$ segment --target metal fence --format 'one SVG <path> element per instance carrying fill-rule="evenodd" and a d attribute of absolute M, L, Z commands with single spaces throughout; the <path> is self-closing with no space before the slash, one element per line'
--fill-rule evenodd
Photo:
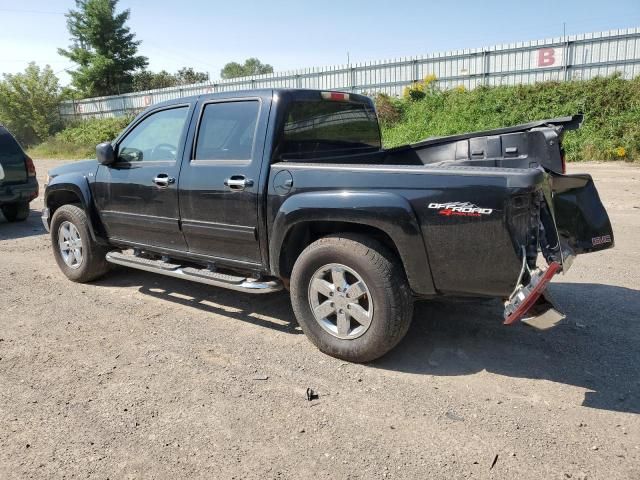
<path fill-rule="evenodd" d="M 462 85 L 469 90 L 481 85 L 501 85 L 528 84 L 543 81 L 585 80 L 598 76 L 607 76 L 619 71 L 625 79 L 640 75 L 640 28 L 632 28 L 487 47 L 430 54 L 414 57 L 337 66 L 319 67 L 177 87 L 62 103 L 61 114 L 64 119 L 117 116 L 137 112 L 155 103 L 176 98 L 207 93 L 235 91 L 258 88 L 304 88 L 349 91 L 368 94 L 382 92 L 392 95 L 400 95 L 404 87 L 431 74 L 435 75 L 440 88 L 447 89 Z"/>

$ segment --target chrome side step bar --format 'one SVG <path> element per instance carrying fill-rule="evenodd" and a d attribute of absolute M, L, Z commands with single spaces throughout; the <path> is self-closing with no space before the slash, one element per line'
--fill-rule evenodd
<path fill-rule="evenodd" d="M 183 267 L 182 265 L 163 261 L 144 258 L 118 252 L 108 252 L 105 259 L 110 263 L 150 272 L 223 288 L 255 294 L 271 293 L 282 290 L 283 286 L 280 280 L 274 278 L 266 280 L 247 278 L 214 272 L 206 269 L 198 269 L 191 267 Z"/>

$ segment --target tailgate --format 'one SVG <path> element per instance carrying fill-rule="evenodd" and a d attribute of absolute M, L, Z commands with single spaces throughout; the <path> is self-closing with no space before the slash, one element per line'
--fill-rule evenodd
<path fill-rule="evenodd" d="M 577 254 L 586 253 L 611 248 L 614 244 L 612 227 L 607 213 L 603 205 L 591 176 L 587 174 L 579 174 L 575 175 L 553 175 L 553 201 L 557 227 L 560 237 L 567 241 Z"/>
<path fill-rule="evenodd" d="M 557 258 L 567 269 L 569 265 L 564 265 L 572 256 L 612 248 L 614 244 L 614 236 L 610 221 L 591 176 L 587 174 L 577 174 L 567 175 L 550 172 L 549 177 L 549 188 L 545 196 L 546 210 L 553 220 L 562 256 Z M 549 230 L 551 226 L 547 217 L 547 225 L 543 225 L 545 230 Z"/>
<path fill-rule="evenodd" d="M 6 129 L 0 127 L 0 164 L 4 175 L 0 174 L 0 185 L 23 183 L 27 182 L 27 173 L 25 161 L 25 155 L 18 143 Z"/>

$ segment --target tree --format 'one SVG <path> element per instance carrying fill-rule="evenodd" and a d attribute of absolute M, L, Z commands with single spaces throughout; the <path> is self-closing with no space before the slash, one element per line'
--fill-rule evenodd
<path fill-rule="evenodd" d="M 86 96 L 99 96 L 116 94 L 131 91 L 132 75 L 135 70 L 145 68 L 148 62 L 146 57 L 136 55 L 141 42 L 134 40 L 135 36 L 126 25 L 131 10 L 125 10 L 116 14 L 117 0 L 75 0 L 77 10 L 70 10 L 66 15 L 68 29 L 72 38 L 72 44 L 68 50 L 58 49 L 59 54 L 68 58 L 78 65 L 78 69 L 71 72 L 72 84 Z"/>
<path fill-rule="evenodd" d="M 269 73 L 273 73 L 273 67 L 268 64 L 262 64 L 258 58 L 248 58 L 243 65 L 236 62 L 227 63 L 221 71 L 221 77 L 224 79 L 229 79 L 239 77 L 257 75 Z"/>
<path fill-rule="evenodd" d="M 132 91 L 136 92 L 154 89 L 172 87 L 177 85 L 176 76 L 164 70 L 157 72 L 153 72 L 146 70 L 142 70 L 134 73 L 132 80 Z"/>
<path fill-rule="evenodd" d="M 146 70 L 141 70 L 133 73 L 132 86 L 133 91 L 141 91 L 153 89 L 172 87 L 182 85 L 188 85 L 207 81 L 209 77 L 207 73 L 195 71 L 192 67 L 184 67 L 176 73 L 172 74 L 164 70 L 157 72 L 153 72 Z"/>
<path fill-rule="evenodd" d="M 22 144 L 29 145 L 45 139 L 57 131 L 62 126 L 59 114 L 60 90 L 58 78 L 54 74 L 50 66 L 46 66 L 42 69 L 32 62 L 28 66 L 23 73 L 3 75 L 3 79 L 0 83 L 0 122 L 5 124 L 19 140 Z"/>
<path fill-rule="evenodd" d="M 205 72 L 200 72 L 194 71 L 193 67 L 184 67 L 178 71 L 175 75 L 179 85 L 187 85 L 205 82 L 209 80 L 209 75 Z"/>

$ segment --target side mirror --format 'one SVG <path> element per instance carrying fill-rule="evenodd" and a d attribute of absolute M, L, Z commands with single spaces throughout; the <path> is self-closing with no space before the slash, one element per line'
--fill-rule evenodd
<path fill-rule="evenodd" d="M 115 152 L 111 143 L 105 142 L 106 143 L 101 143 L 96 146 L 96 153 L 98 162 L 103 165 L 107 166 L 113 164 L 116 160 L 116 156 Z"/>

